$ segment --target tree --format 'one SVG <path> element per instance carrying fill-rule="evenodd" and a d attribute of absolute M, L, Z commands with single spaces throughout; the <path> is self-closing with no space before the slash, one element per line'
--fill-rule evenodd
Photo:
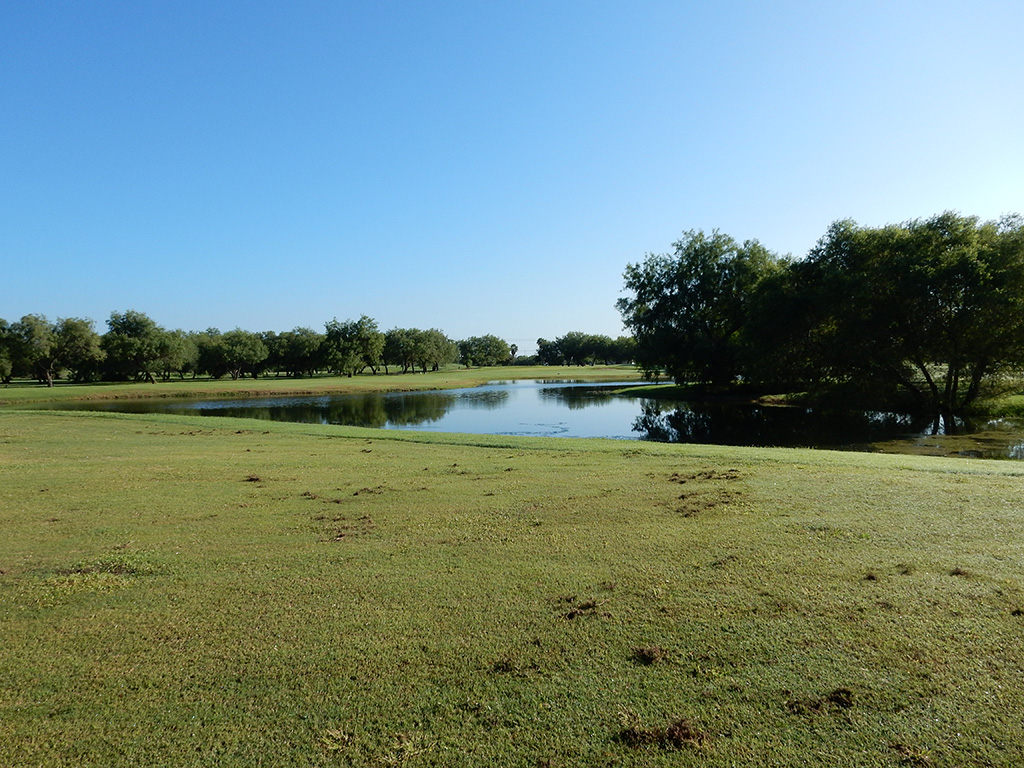
<path fill-rule="evenodd" d="M 156 369 L 160 374 L 162 379 L 168 381 L 175 372 L 183 379 L 186 372 L 190 370 L 195 370 L 198 362 L 198 347 L 193 337 L 181 329 L 170 331 L 161 331 L 158 341 L 158 355 L 156 363 Z"/>
<path fill-rule="evenodd" d="M 73 380 L 82 381 L 90 378 L 104 355 L 100 345 L 100 338 L 94 330 L 92 321 L 78 318 L 63 318 L 52 324 L 43 315 L 27 315 L 12 325 L 0 322 L 0 344 L 6 360 L 4 380 L 8 383 L 12 374 L 31 376 L 47 386 L 52 387 L 55 379 L 68 370 Z"/>
<path fill-rule="evenodd" d="M 0 318 L 0 380 L 5 386 L 10 384 L 13 376 L 13 347 L 15 343 L 11 326 L 5 319 Z"/>
<path fill-rule="evenodd" d="M 563 352 L 560 345 L 557 341 L 552 341 L 542 338 L 537 338 L 537 357 L 541 364 L 548 365 L 562 365 L 565 360 Z"/>
<path fill-rule="evenodd" d="M 325 359 L 333 371 L 351 376 L 369 367 L 375 374 L 381 364 L 385 341 L 385 335 L 378 330 L 376 322 L 364 314 L 358 321 L 339 322 L 336 318 L 326 324 L 326 332 L 324 342 Z"/>
<path fill-rule="evenodd" d="M 98 372 L 98 367 L 105 357 L 99 334 L 95 331 L 93 321 L 79 318 L 64 318 L 58 320 L 54 330 L 54 356 L 59 366 L 67 369 L 73 381 L 88 381 Z"/>
<path fill-rule="evenodd" d="M 457 361 L 459 354 L 459 346 L 439 330 L 434 328 L 425 330 L 417 330 L 413 332 L 413 341 L 412 358 L 415 364 L 420 366 L 424 374 L 429 369 L 436 372 L 441 366 Z"/>
<path fill-rule="evenodd" d="M 0 383 L 3 383 L 5 386 L 10 384 L 12 378 L 13 366 L 9 351 L 6 347 L 0 345 Z"/>
<path fill-rule="evenodd" d="M 594 349 L 593 338 L 582 332 L 574 331 L 566 334 L 556 340 L 565 362 L 570 365 L 584 365 L 593 361 Z"/>
<path fill-rule="evenodd" d="M 112 313 L 108 322 L 108 332 L 102 337 L 102 347 L 107 356 L 107 367 L 109 374 L 116 379 L 132 379 L 156 382 L 153 373 L 160 369 L 161 346 L 164 332 L 156 323 L 143 313 L 128 309 L 124 314 Z"/>
<path fill-rule="evenodd" d="M 457 343 L 461 360 L 467 367 L 474 365 L 482 367 L 503 364 L 510 358 L 510 347 L 505 341 L 493 335 L 486 335 L 478 337 L 472 337 Z"/>
<path fill-rule="evenodd" d="M 801 349 L 817 382 L 909 395 L 917 408 L 948 415 L 963 411 L 980 396 L 985 382 L 1003 370 L 1024 364 L 1024 222 L 1018 215 L 987 223 L 948 212 L 928 219 L 869 229 L 848 220 L 834 223 L 804 261 L 793 265 L 789 296 L 807 306 L 806 321 L 793 330 L 800 338 L 782 347 Z"/>
<path fill-rule="evenodd" d="M 400 366 L 405 374 L 413 364 L 413 332 L 409 329 L 393 328 L 385 333 L 385 343 L 382 352 L 382 363 L 387 374 L 389 365 Z"/>
<path fill-rule="evenodd" d="M 635 336 L 637 361 L 649 375 L 663 368 L 678 382 L 724 384 L 734 380 L 740 372 L 740 334 L 747 321 L 749 302 L 761 281 L 778 269 L 779 259 L 754 239 L 741 244 L 715 229 L 710 235 L 692 229 L 673 245 L 674 254 L 648 255 L 642 263 L 628 265 L 624 275 L 626 288 L 632 295 L 618 300 L 617 305 L 625 324 Z"/>
<path fill-rule="evenodd" d="M 325 336 L 307 327 L 297 327 L 293 330 L 274 336 L 265 333 L 264 340 L 270 351 L 269 364 L 277 370 L 284 370 L 288 376 L 294 377 L 313 376 L 321 365 L 321 349 Z"/>
<path fill-rule="evenodd" d="M 55 329 L 43 315 L 26 315 L 10 327 L 12 358 L 12 365 L 15 372 L 31 376 L 39 382 L 49 387 L 53 387 L 53 380 L 59 365 L 57 354 Z"/>
<path fill-rule="evenodd" d="M 268 349 L 258 334 L 237 328 L 222 334 L 220 341 L 223 352 L 223 361 L 233 380 L 237 380 L 246 373 L 251 373 L 255 379 L 257 375 L 256 366 L 268 357 Z"/>
<path fill-rule="evenodd" d="M 219 379 L 228 373 L 228 365 L 222 340 L 222 334 L 219 329 L 211 327 L 204 331 L 191 335 L 197 347 L 197 372 L 205 373 L 215 379 Z"/>
<path fill-rule="evenodd" d="M 380 332 L 376 320 L 364 315 L 355 323 L 355 337 L 357 354 L 360 360 L 365 366 L 370 368 L 372 373 L 376 374 L 381 365 L 385 338 L 384 334 Z"/>
<path fill-rule="evenodd" d="M 630 336 L 619 336 L 612 342 L 612 362 L 623 364 L 631 363 L 635 359 L 636 353 L 636 343 L 634 338 Z"/>

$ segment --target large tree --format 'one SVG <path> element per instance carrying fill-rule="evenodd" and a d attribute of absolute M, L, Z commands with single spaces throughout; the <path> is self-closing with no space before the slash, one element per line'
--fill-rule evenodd
<path fill-rule="evenodd" d="M 155 382 L 154 372 L 160 370 L 160 363 L 164 330 L 145 314 L 134 310 L 129 310 L 123 313 L 112 313 L 108 321 L 108 332 L 103 336 L 102 344 L 107 357 L 107 368 L 113 378 L 130 378 Z"/>
<path fill-rule="evenodd" d="M 264 341 L 270 352 L 268 363 L 273 369 L 282 370 L 289 376 L 294 377 L 313 376 L 321 364 L 321 349 L 325 336 L 307 327 L 297 327 L 292 330 L 280 334 L 264 333 Z"/>
<path fill-rule="evenodd" d="M 198 363 L 199 351 L 194 336 L 178 329 L 171 331 L 165 331 L 160 334 L 158 345 L 158 351 L 157 368 L 165 381 L 170 379 L 172 375 L 176 374 L 183 379 L 186 373 L 195 371 Z"/>
<path fill-rule="evenodd" d="M 740 372 L 741 333 L 747 321 L 750 302 L 760 282 L 779 268 L 779 259 L 758 242 L 751 240 L 741 244 L 715 229 L 710 235 L 698 230 L 690 230 L 673 244 L 673 254 L 647 255 L 643 263 L 627 265 L 624 277 L 629 296 L 619 299 L 617 306 L 627 327 L 635 336 L 637 361 L 648 374 L 654 374 L 663 369 L 678 382 L 722 384 L 733 381 Z"/>
<path fill-rule="evenodd" d="M 267 358 L 268 350 L 259 334 L 237 328 L 222 334 L 220 341 L 223 352 L 223 361 L 232 379 L 238 379 L 246 373 L 251 373 L 255 379 L 257 375 L 257 366 Z"/>
<path fill-rule="evenodd" d="M 369 366 L 374 374 L 381 364 L 385 343 L 385 335 L 379 331 L 376 321 L 364 314 L 359 320 L 339 322 L 336 318 L 324 325 L 326 330 L 323 346 L 326 362 L 334 371 L 352 376 Z"/>
<path fill-rule="evenodd" d="M 918 408 L 948 415 L 962 411 L 982 394 L 984 384 L 1001 371 L 1024 364 L 1024 221 L 1017 215 L 982 224 L 978 219 L 947 212 L 931 218 L 877 228 L 863 227 L 850 220 L 835 222 L 804 261 L 793 265 L 789 298 L 806 308 L 803 318 L 789 324 L 790 342 L 780 348 L 802 350 L 818 382 L 908 394 Z"/>
<path fill-rule="evenodd" d="M 13 361 L 13 352 L 14 340 L 10 323 L 6 320 L 0 317 L 0 382 L 8 386 L 11 382 L 14 368 Z"/>
<path fill-rule="evenodd" d="M 537 358 L 543 365 L 562 365 L 565 361 L 565 355 L 557 339 L 554 342 L 544 338 L 538 338 L 536 343 L 537 345 Z"/>
<path fill-rule="evenodd" d="M 76 381 L 86 380 L 94 374 L 97 364 L 105 357 L 100 345 L 100 338 L 94 329 L 92 321 L 78 318 L 63 318 L 54 323 L 49 322 L 43 315 L 26 315 L 10 326 L 3 322 L 0 331 L 4 351 L 6 376 L 2 377 L 8 381 L 12 374 L 31 376 L 46 385 L 52 387 L 55 379 L 67 372 Z"/>
<path fill-rule="evenodd" d="M 16 373 L 31 376 L 39 382 L 51 387 L 59 366 L 56 334 L 54 326 L 42 315 L 29 314 L 23 317 L 11 326 L 10 330 L 13 368 Z"/>
<path fill-rule="evenodd" d="M 54 328 L 55 356 L 60 366 L 68 371 L 70 378 L 75 381 L 86 381 L 98 374 L 98 367 L 105 357 L 99 334 L 95 331 L 93 321 L 79 318 L 63 318 L 58 320 Z"/>
<path fill-rule="evenodd" d="M 437 371 L 443 365 L 455 362 L 459 355 L 458 345 L 450 339 L 440 330 L 432 328 L 425 330 L 414 330 L 413 335 L 413 343 L 412 358 L 425 374 L 428 370 Z"/>
<path fill-rule="evenodd" d="M 457 343 L 462 363 L 468 367 L 472 365 L 479 366 L 492 366 L 506 363 L 510 359 L 511 351 L 507 342 L 496 336 L 488 334 L 483 336 L 468 338 Z"/>
<path fill-rule="evenodd" d="M 0 346 L 0 382 L 6 386 L 10 384 L 13 372 L 13 362 L 11 359 L 10 352 L 6 346 Z"/>

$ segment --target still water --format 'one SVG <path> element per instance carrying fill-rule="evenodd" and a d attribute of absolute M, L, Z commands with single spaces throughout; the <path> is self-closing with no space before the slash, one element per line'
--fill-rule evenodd
<path fill-rule="evenodd" d="M 482 387 L 430 392 L 177 401 L 155 400 L 76 404 L 83 407 L 122 411 L 193 414 L 406 430 L 528 436 L 601 438 L 758 446 L 811 447 L 989 458 L 1024 459 L 1024 424 L 1009 422 L 948 425 L 902 414 L 875 412 L 825 412 L 812 409 L 716 403 L 677 402 L 618 395 L 613 392 L 639 383 L 635 381 L 612 383 L 523 380 L 495 382 Z"/>

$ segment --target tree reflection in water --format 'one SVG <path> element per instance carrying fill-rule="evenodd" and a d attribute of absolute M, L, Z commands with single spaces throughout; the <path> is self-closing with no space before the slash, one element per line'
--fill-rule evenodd
<path fill-rule="evenodd" d="M 914 418 L 905 414 L 874 412 L 827 411 L 789 407 L 747 406 L 709 403 L 705 404 L 663 406 L 659 404 L 648 404 L 634 422 L 633 430 L 641 434 L 641 439 L 660 442 L 707 443 L 730 445 L 797 447 L 850 447 L 890 438 L 897 433 L 912 434 L 925 430 L 931 421 L 927 418 Z"/>
<path fill-rule="evenodd" d="M 446 415 L 456 402 L 456 395 L 443 391 L 411 394 L 387 395 L 380 394 L 340 397 L 324 397 L 309 399 L 296 398 L 264 403 L 256 401 L 246 405 L 223 405 L 214 409 L 217 415 L 304 423 L 335 424 L 379 428 L 387 426 L 412 426 L 438 421 Z"/>
<path fill-rule="evenodd" d="M 668 442 L 758 446 L 809 447 L 975 457 L 1024 459 L 1024 425 L 1011 419 L 979 424 L 948 418 L 918 418 L 891 412 L 855 412 L 721 402 L 715 403 L 654 400 L 616 395 L 630 382 L 596 384 L 539 380 L 498 383 L 462 390 L 333 396 L 289 396 L 250 399 L 185 401 L 155 398 L 146 400 L 76 401 L 58 407 L 139 412 L 162 412 L 382 428 L 438 430 L 463 433 L 614 438 Z"/>

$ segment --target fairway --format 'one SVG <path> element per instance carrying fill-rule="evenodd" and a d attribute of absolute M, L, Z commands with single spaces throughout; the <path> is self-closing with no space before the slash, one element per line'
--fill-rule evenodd
<path fill-rule="evenodd" d="M 6 411 L 0 422 L 0 766 L 788 766 L 1011 766 L 1024 764 L 1024 468 L 1019 463 L 789 450 L 408 433 L 193 417 Z"/>

